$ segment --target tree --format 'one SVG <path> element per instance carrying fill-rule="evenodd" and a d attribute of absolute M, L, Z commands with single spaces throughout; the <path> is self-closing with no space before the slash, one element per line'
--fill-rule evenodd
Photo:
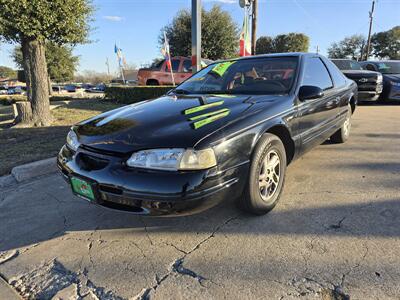
<path fill-rule="evenodd" d="M 17 76 L 17 72 L 11 68 L 4 66 L 0 66 L 0 78 L 10 78 L 15 79 Z"/>
<path fill-rule="evenodd" d="M 63 45 L 61 46 L 51 42 L 45 43 L 45 53 L 47 68 L 48 75 L 51 80 L 57 82 L 65 82 L 73 80 L 75 71 L 79 61 L 79 57 L 72 54 L 73 47 L 69 45 Z M 23 60 L 21 47 L 17 45 L 14 49 L 12 56 L 15 63 L 21 68 L 23 68 Z"/>
<path fill-rule="evenodd" d="M 214 60 L 237 56 L 239 40 L 239 33 L 237 24 L 233 20 L 229 13 L 222 10 L 219 5 L 214 5 L 210 11 L 202 10 L 202 57 Z M 171 56 L 191 56 L 191 13 L 187 10 L 180 10 L 171 23 L 163 28 L 159 37 L 159 42 L 161 46 L 164 44 L 164 32 L 165 30 L 170 47 Z"/>
<path fill-rule="evenodd" d="M 263 36 L 259 38 L 258 38 L 256 42 L 256 52 L 257 54 L 261 54 L 274 53 L 275 51 L 274 49 L 273 38 L 268 36 Z"/>
<path fill-rule="evenodd" d="M 387 31 L 376 33 L 372 36 L 371 41 L 373 51 L 372 51 L 374 55 L 382 59 L 387 59 L 400 60 L 400 26 L 397 26 Z"/>
<path fill-rule="evenodd" d="M 365 51 L 366 44 L 366 40 L 364 36 L 360 35 L 354 35 L 345 38 L 341 41 L 332 43 L 330 48 L 328 48 L 328 56 L 331 58 L 348 58 L 356 60 L 361 60 L 363 55 Z"/>
<path fill-rule="evenodd" d="M 297 52 L 308 52 L 309 46 L 309 37 L 302 33 L 290 33 L 286 34 L 280 34 L 275 37 L 263 36 L 258 39 L 256 45 L 256 53 L 259 54 L 274 53 Z"/>
<path fill-rule="evenodd" d="M 74 78 L 76 82 L 89 83 L 95 84 L 104 83 L 108 83 L 112 80 L 112 76 L 106 73 L 99 72 L 88 70 L 86 70 L 80 74 L 76 75 L 75 78 Z"/>
<path fill-rule="evenodd" d="M 289 33 L 287 34 L 283 34 L 279 35 L 274 38 L 274 45 L 275 51 L 278 53 L 289 52 L 308 52 L 309 46 L 309 38 L 307 35 L 300 33 Z"/>
<path fill-rule="evenodd" d="M 91 14 L 93 10 L 92 3 L 88 0 L 0 0 L 0 38 L 7 42 L 20 44 L 22 49 L 23 63 L 27 85 L 30 91 L 28 97 L 30 101 L 32 112 L 32 116 L 30 120 L 23 121 L 34 126 L 45 126 L 51 124 L 51 116 L 49 106 L 49 91 L 47 67 L 45 55 L 45 43 L 49 41 L 59 45 L 68 44 L 74 44 L 87 42 L 87 38 L 90 28 L 89 23 Z"/>

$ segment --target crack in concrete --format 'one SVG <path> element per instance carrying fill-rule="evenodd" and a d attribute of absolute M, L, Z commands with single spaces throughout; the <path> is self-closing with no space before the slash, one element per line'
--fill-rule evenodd
<path fill-rule="evenodd" d="M 332 229 L 337 230 L 341 228 L 343 222 L 346 218 L 346 216 L 344 216 L 337 224 L 333 224 L 329 226 L 329 229 Z"/>
<path fill-rule="evenodd" d="M 59 292 L 73 285 L 76 285 L 76 289 L 74 299 L 81 299 L 90 294 L 96 299 L 118 300 L 122 300 L 123 298 L 114 294 L 112 291 L 107 291 L 102 287 L 98 287 L 89 279 L 88 272 L 86 268 L 76 273 L 67 269 L 56 259 L 52 259 L 33 270 L 19 276 L 20 277 L 12 278 L 8 281 L 20 294 L 24 299 L 50 299 Z"/>
<path fill-rule="evenodd" d="M 153 245 L 153 242 L 148 231 L 147 225 L 146 225 L 145 221 L 144 221 L 142 216 L 139 216 L 139 218 L 143 225 L 145 230 L 146 235 L 150 243 L 150 245 Z"/>
<path fill-rule="evenodd" d="M 239 217 L 239 215 L 237 215 L 228 219 L 221 224 L 216 227 L 206 238 L 202 240 L 193 247 L 190 251 L 186 251 L 180 250 L 172 244 L 168 245 L 173 247 L 184 254 L 183 256 L 175 260 L 171 265 L 167 273 L 166 272 L 160 279 L 156 273 L 155 278 L 156 284 L 151 287 L 145 288 L 132 299 L 139 300 L 146 300 L 150 299 L 150 294 L 153 290 L 155 292 L 160 285 L 172 274 L 177 274 L 185 276 L 188 276 L 197 280 L 201 286 L 205 287 L 203 282 L 207 280 L 217 285 L 219 285 L 209 279 L 204 277 L 189 269 L 184 267 L 183 264 L 186 257 L 193 253 L 197 250 L 205 243 L 215 236 L 216 233 L 229 223 Z"/>

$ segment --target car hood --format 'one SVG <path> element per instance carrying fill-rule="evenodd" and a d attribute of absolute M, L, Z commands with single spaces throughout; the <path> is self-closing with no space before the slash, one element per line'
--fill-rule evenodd
<path fill-rule="evenodd" d="M 100 115 L 75 125 L 74 129 L 78 136 L 79 141 L 82 145 L 102 151 L 108 151 L 120 153 L 127 153 L 144 149 L 159 148 L 191 148 L 201 139 L 221 128 L 226 124 L 249 112 L 254 103 L 261 102 L 267 106 L 272 105 L 280 96 L 234 96 L 230 95 L 202 96 L 191 95 L 179 97 L 167 96 L 126 106 Z"/>
<path fill-rule="evenodd" d="M 364 78 L 377 77 L 379 73 L 374 71 L 364 70 L 342 70 L 342 71 L 346 76 L 351 77 L 355 77 L 359 78 L 363 77 Z"/>

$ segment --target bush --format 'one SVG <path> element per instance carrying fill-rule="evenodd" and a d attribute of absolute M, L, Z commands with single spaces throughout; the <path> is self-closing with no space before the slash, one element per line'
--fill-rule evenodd
<path fill-rule="evenodd" d="M 11 105 L 17 102 L 22 101 L 27 101 L 27 97 L 22 95 L 8 95 L 6 96 L 1 96 L 0 99 L 0 104 L 5 105 Z"/>
<path fill-rule="evenodd" d="M 130 104 L 138 102 L 145 100 L 159 97 L 165 94 L 174 87 L 170 86 L 137 86 L 133 87 L 117 86 L 118 87 L 114 86 L 110 87 L 106 87 L 105 94 L 105 98 L 116 101 L 117 103 Z"/>

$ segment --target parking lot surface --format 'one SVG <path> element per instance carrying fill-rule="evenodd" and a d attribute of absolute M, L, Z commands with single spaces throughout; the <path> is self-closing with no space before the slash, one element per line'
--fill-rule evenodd
<path fill-rule="evenodd" d="M 217 207 L 197 215 L 177 218 L 152 218 L 111 211 L 91 204 L 73 196 L 69 187 L 58 174 L 40 178 L 34 181 L 0 191 L 0 274 L 25 298 L 88 299 L 281 299 L 345 299 L 349 296 L 353 299 L 400 299 L 400 106 L 393 105 L 377 106 L 360 106 L 354 115 L 351 139 L 344 145 L 325 143 L 289 166 L 284 194 L 276 208 L 268 215 L 256 217 L 245 214 L 236 209 L 232 198 Z"/>

